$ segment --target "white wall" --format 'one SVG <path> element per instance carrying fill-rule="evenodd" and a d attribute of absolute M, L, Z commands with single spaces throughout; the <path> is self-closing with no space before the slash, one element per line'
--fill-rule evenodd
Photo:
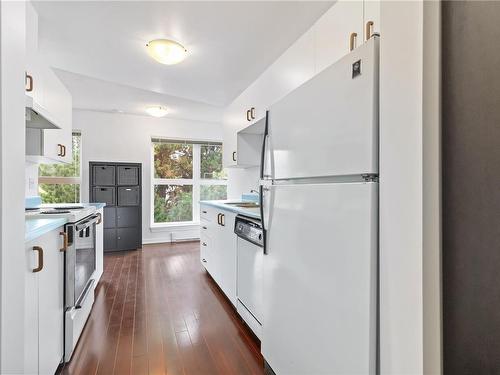
<path fill-rule="evenodd" d="M 89 161 L 128 162 L 135 162 L 142 163 L 142 173 L 143 183 L 142 187 L 143 243 L 164 242 L 171 240 L 171 232 L 174 240 L 194 238 L 199 238 L 199 226 L 185 226 L 150 230 L 151 218 L 151 137 L 155 136 L 172 138 L 217 141 L 222 141 L 222 129 L 221 124 L 163 118 L 159 119 L 150 117 L 79 110 L 73 110 L 73 128 L 82 132 L 82 174 L 83 182 L 81 188 L 83 202 L 88 202 L 89 196 Z"/>
<path fill-rule="evenodd" d="M 25 196 L 27 197 L 34 196 L 38 196 L 38 164 L 29 162 L 25 162 Z"/>
<path fill-rule="evenodd" d="M 251 189 L 259 191 L 260 170 L 257 166 L 253 168 L 244 169 L 234 168 L 227 168 L 228 182 L 228 192 L 227 190 L 228 199 L 240 199 L 242 194 L 249 194 Z"/>
<path fill-rule="evenodd" d="M 5 374 L 24 374 L 24 288 L 25 268 L 24 235 L 24 207 L 25 125 L 24 112 L 25 94 L 24 90 L 25 60 L 25 2 L 0 2 L 0 120 L 0 176 L 1 184 L 0 206 L 1 212 L 0 223 L 1 273 L 0 289 L 1 299 L 0 338 L 0 373 Z"/>
<path fill-rule="evenodd" d="M 381 2 L 380 99 L 380 301 L 381 374 L 441 374 L 440 275 L 439 259 L 440 255 L 439 226 L 440 205 L 439 188 L 439 31 L 439 3 L 427 5 L 425 13 L 423 1 L 406 2 Z"/>

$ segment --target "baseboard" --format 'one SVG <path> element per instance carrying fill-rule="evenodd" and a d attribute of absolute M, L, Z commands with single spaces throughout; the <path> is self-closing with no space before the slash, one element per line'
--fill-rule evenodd
<path fill-rule="evenodd" d="M 170 243 L 190 242 L 195 241 L 199 241 L 200 239 L 199 237 L 195 238 L 176 238 L 178 239 L 167 237 L 169 238 L 164 238 L 152 239 L 144 240 L 143 238 L 142 244 L 145 245 L 153 244 Z"/>

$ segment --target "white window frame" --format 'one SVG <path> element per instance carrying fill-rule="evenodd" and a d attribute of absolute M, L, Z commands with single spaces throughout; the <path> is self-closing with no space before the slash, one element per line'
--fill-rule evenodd
<path fill-rule="evenodd" d="M 173 227 L 195 225 L 200 225 L 200 205 L 199 205 L 201 185 L 223 185 L 227 186 L 227 179 L 201 179 L 201 146 L 208 144 L 221 144 L 223 148 L 222 142 L 218 141 L 205 141 L 178 139 L 168 138 L 168 142 L 174 143 L 176 142 L 181 143 L 192 144 L 193 148 L 193 162 L 192 160 L 193 171 L 191 179 L 171 179 L 155 178 L 154 163 L 154 142 L 152 138 L 150 148 L 151 158 L 150 162 L 151 168 L 151 186 L 150 190 L 151 194 L 150 205 L 150 228 Z M 192 205 L 193 221 L 182 221 L 163 223 L 158 223 L 154 221 L 154 197 L 155 199 L 154 189 L 156 185 L 173 185 L 192 186 Z M 155 139 L 162 139 L 158 137 L 152 137 Z"/>
<path fill-rule="evenodd" d="M 70 177 L 46 176 L 38 176 L 38 184 L 47 184 L 60 185 L 67 184 L 71 185 L 76 184 L 74 185 L 79 185 L 79 195 L 77 203 L 81 203 L 82 197 L 82 160 L 83 162 L 82 155 L 82 136 L 81 131 L 73 130 L 72 133 L 72 137 L 75 135 L 79 135 L 80 139 L 80 164 L 79 168 L 80 176 Z"/>

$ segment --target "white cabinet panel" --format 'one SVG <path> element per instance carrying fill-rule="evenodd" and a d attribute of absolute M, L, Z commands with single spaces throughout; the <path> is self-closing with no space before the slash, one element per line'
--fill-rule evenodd
<path fill-rule="evenodd" d="M 337 1 L 314 26 L 315 42 L 316 66 L 316 74 L 325 68 L 338 60 L 349 52 L 349 37 L 352 32 L 357 32 L 357 45 L 359 46 L 363 41 L 363 1 Z"/>
<path fill-rule="evenodd" d="M 62 241 L 58 231 L 52 231 L 43 243 L 44 253 L 44 268 L 38 273 L 39 321 L 39 374 L 50 374 L 54 373 L 62 358 L 63 354 L 63 338 L 64 302 L 63 300 L 64 292 L 63 288 L 64 284 L 64 253 L 60 251 Z"/>
<path fill-rule="evenodd" d="M 60 251 L 62 241 L 59 232 L 63 230 L 63 226 L 42 236 L 26 244 L 25 249 L 26 258 L 25 301 L 25 373 L 34 374 L 54 374 L 62 359 L 63 355 L 64 290 L 64 253 Z M 34 274 L 33 269 L 39 265 L 38 252 L 33 250 L 35 245 L 43 250 L 43 268 Z"/>
<path fill-rule="evenodd" d="M 38 16 L 32 5 L 28 2 L 26 8 L 26 21 L 27 25 L 26 36 L 26 73 L 33 78 L 33 90 L 25 93 L 32 98 L 38 108 L 43 109 L 43 114 L 60 129 L 43 130 L 36 132 L 28 132 L 26 137 L 35 137 L 34 140 L 27 139 L 27 159 L 37 162 L 52 163 L 71 163 L 72 159 L 72 96 L 54 72 L 43 60 L 38 50 Z M 28 147 L 36 143 L 37 147 Z"/>
<path fill-rule="evenodd" d="M 237 237 L 234 233 L 234 225 L 236 214 L 228 211 L 219 209 L 209 205 L 201 204 L 200 208 L 210 214 L 210 221 L 206 218 L 202 218 L 201 223 L 200 250 L 200 261 L 232 303 L 236 306 L 236 271 L 237 267 L 236 260 L 237 254 L 236 241 Z"/>

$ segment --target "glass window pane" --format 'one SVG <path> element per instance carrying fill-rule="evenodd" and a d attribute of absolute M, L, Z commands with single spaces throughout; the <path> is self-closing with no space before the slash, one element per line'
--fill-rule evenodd
<path fill-rule="evenodd" d="M 73 157 L 72 164 L 40 164 L 39 169 L 39 176 L 48 177 L 52 176 L 59 177 L 80 177 L 80 161 L 81 139 L 81 134 L 74 133 L 72 137 L 72 155 Z"/>
<path fill-rule="evenodd" d="M 154 178 L 173 179 L 193 179 L 193 167 L 192 163 L 193 155 L 193 145 L 181 143 L 153 143 L 154 153 Z"/>
<path fill-rule="evenodd" d="M 38 187 L 40 196 L 43 203 L 80 203 L 80 184 L 51 184 L 41 183 Z"/>
<path fill-rule="evenodd" d="M 227 186 L 225 185 L 201 185 L 200 188 L 200 200 L 223 200 L 227 199 Z"/>
<path fill-rule="evenodd" d="M 192 203 L 193 201 L 193 189 L 192 185 L 154 185 L 154 222 L 159 223 L 193 221 Z"/>
<path fill-rule="evenodd" d="M 201 170 L 200 177 L 203 179 L 225 179 L 227 174 L 223 171 L 222 162 L 222 145 L 201 145 Z"/>

